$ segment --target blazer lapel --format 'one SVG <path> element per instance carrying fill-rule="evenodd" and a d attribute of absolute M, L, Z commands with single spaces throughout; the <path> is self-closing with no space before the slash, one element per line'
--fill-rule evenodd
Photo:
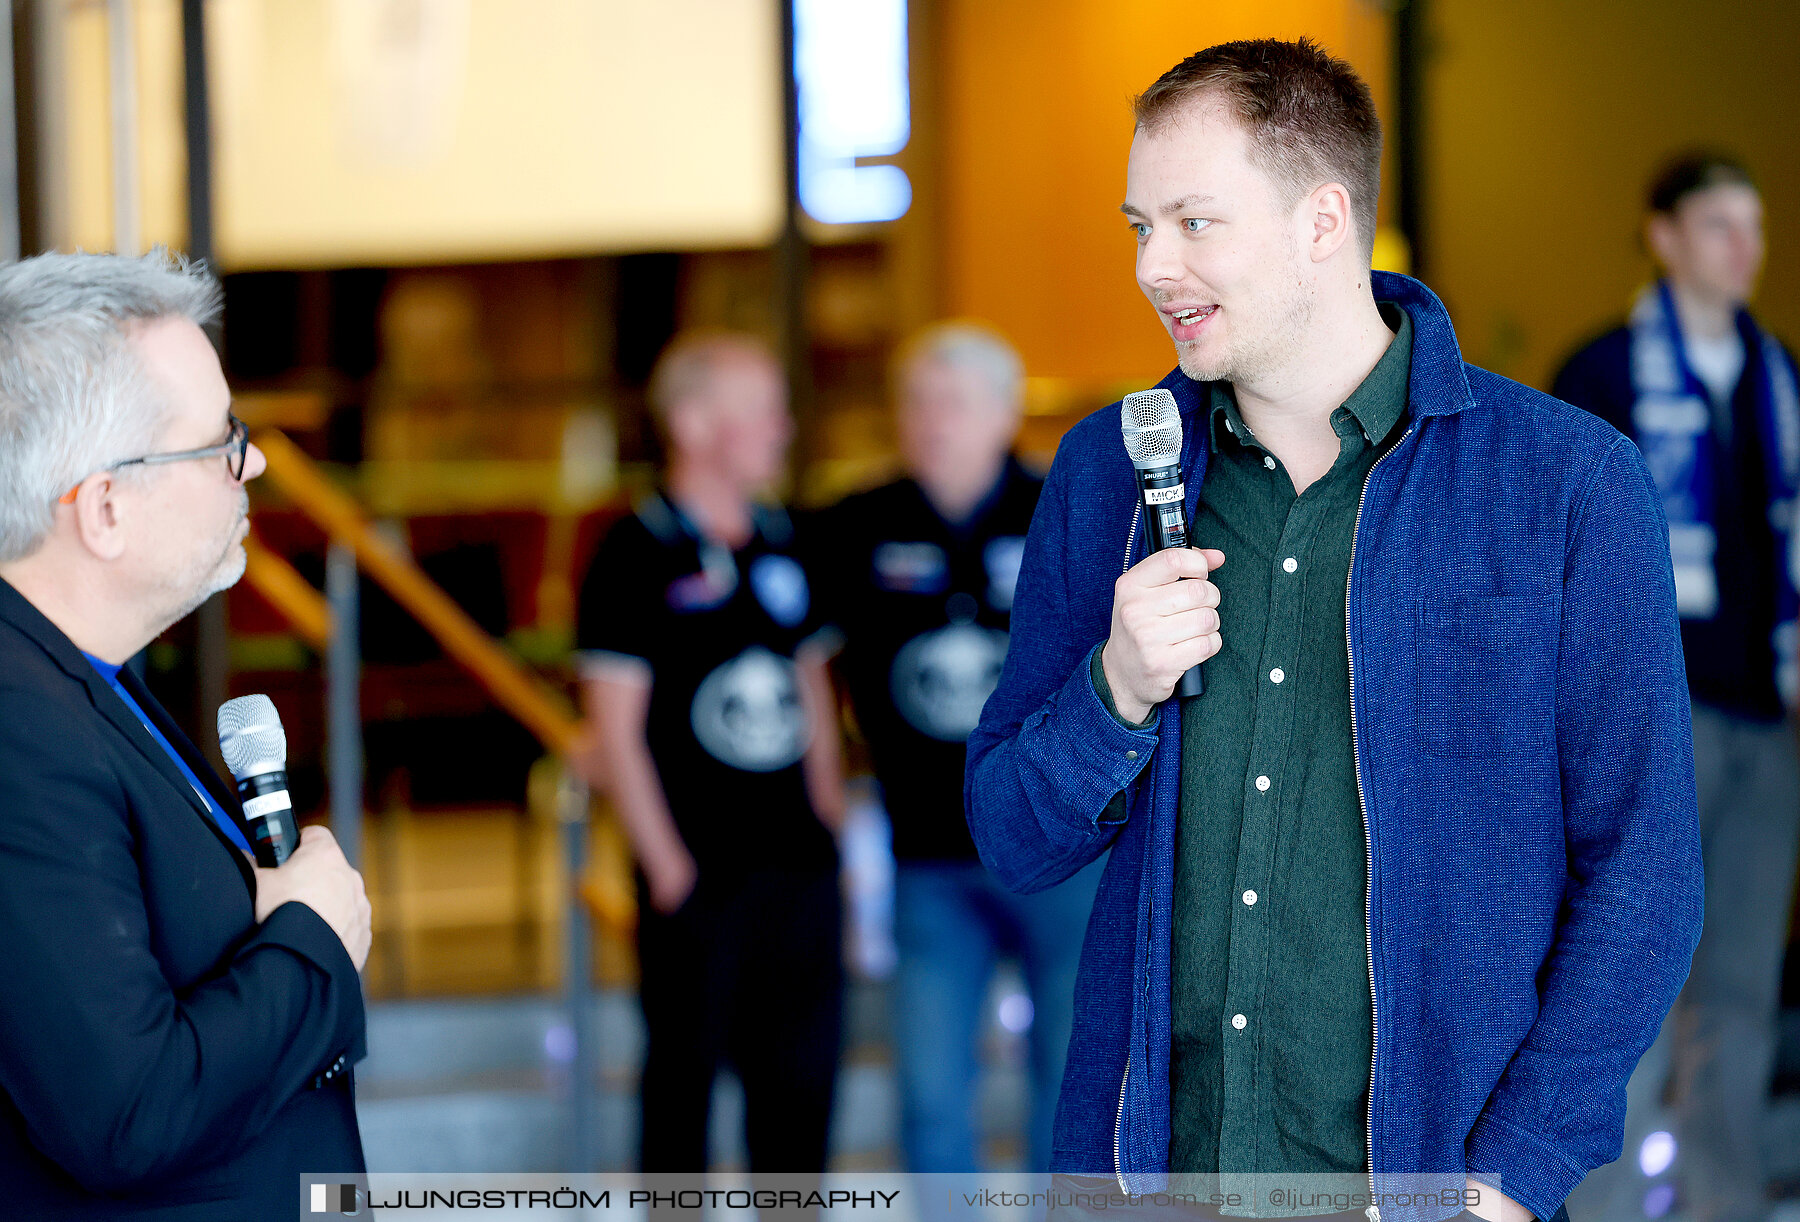
<path fill-rule="evenodd" d="M 120 682 L 168 740 L 224 812 L 242 822 L 242 807 L 234 792 L 226 788 L 211 765 L 128 666 L 119 672 Z M 254 876 L 241 848 L 220 829 L 211 812 L 154 739 L 148 742 L 149 754 L 159 757 L 166 775 L 171 775 L 217 837 L 230 851 L 254 894 Z M 124 717 L 135 722 L 128 709 L 123 709 Z M 140 738 L 149 738 L 139 723 Z M 123 704 L 115 699 L 113 705 Z"/>
<path fill-rule="evenodd" d="M 5 619 L 45 652 L 65 673 L 85 686 L 93 707 L 127 739 L 149 765 L 171 785 L 229 853 L 254 898 L 255 876 L 241 849 L 219 828 L 206 804 L 174 762 L 67 636 L 6 581 L 0 578 L 0 619 Z M 223 789 L 214 772 L 145 687 L 128 668 L 120 672 L 120 680 L 213 795 L 224 811 L 241 818 L 241 808 L 233 795 Z"/>

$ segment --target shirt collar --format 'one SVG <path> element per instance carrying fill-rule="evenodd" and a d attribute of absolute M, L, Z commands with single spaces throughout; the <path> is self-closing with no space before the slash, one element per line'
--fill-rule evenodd
<path fill-rule="evenodd" d="M 1381 443 L 1406 414 L 1413 342 L 1413 325 L 1408 313 L 1393 301 L 1377 302 L 1382 318 L 1395 335 L 1376 365 L 1342 405 L 1374 445 Z M 1255 442 L 1240 415 L 1232 386 L 1227 381 L 1208 383 L 1209 418 L 1216 447 L 1233 438 L 1242 444 Z"/>
<path fill-rule="evenodd" d="M 702 547 L 723 545 L 708 539 L 664 488 L 659 485 L 634 505 L 634 510 L 642 523 L 660 542 L 671 547 L 690 542 Z M 755 544 L 778 550 L 792 543 L 793 523 L 781 505 L 757 502 L 750 506 L 752 532 L 741 551 Z"/>
<path fill-rule="evenodd" d="M 1009 452 L 1004 459 L 994 482 L 962 519 L 951 521 L 945 517 L 915 478 L 907 475 L 906 480 L 927 512 L 941 523 L 952 535 L 964 537 L 974 534 L 985 520 L 1000 503 L 1021 472 L 1018 459 Z"/>
<path fill-rule="evenodd" d="M 113 664 L 84 650 L 82 654 L 98 673 L 110 684 L 116 682 L 118 674 L 122 667 L 117 664 Z"/>

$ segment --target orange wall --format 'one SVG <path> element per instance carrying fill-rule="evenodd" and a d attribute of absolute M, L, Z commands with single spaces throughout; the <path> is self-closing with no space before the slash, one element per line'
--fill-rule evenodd
<path fill-rule="evenodd" d="M 1570 348 L 1624 313 L 1633 292 L 1650 273 L 1638 246 L 1644 184 L 1661 158 L 1675 148 L 1704 141 L 1735 148 L 1763 183 L 1771 253 L 1756 310 L 1791 342 L 1800 341 L 1800 140 L 1800 91 L 1794 59 L 1800 16 L 1795 0 L 1743 0 L 1702 9 L 1684 0 L 1508 0 L 1431 0 L 1425 146 L 1428 279 L 1450 304 L 1468 359 L 1544 387 Z"/>
<path fill-rule="evenodd" d="M 989 318 L 1019 345 L 1030 373 L 1101 386 L 1155 381 L 1174 365 L 1172 347 L 1132 278 L 1134 246 L 1119 209 L 1132 127 L 1129 100 L 1180 59 L 1213 43 L 1244 37 L 1312 35 L 1363 72 L 1391 129 L 1390 24 L 1369 0 L 1224 0 L 1204 5 L 1121 5 L 1115 0 L 939 0 L 936 15 L 936 218 L 941 254 L 941 303 L 946 313 Z"/>

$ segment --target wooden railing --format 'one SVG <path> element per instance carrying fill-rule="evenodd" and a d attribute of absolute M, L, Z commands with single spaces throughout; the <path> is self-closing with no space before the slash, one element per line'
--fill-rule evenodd
<path fill-rule="evenodd" d="M 253 529 L 245 541 L 247 560 L 245 578 L 286 620 L 306 643 L 322 653 L 329 643 L 332 627 L 331 610 L 326 600 L 285 558 L 269 549 Z"/>
<path fill-rule="evenodd" d="M 358 565 L 437 640 L 448 656 L 467 671 L 509 715 L 528 728 L 566 775 L 580 776 L 578 755 L 585 743 L 583 727 L 563 696 L 530 672 L 495 642 L 402 551 L 374 528 L 356 501 L 336 486 L 283 432 L 262 428 L 253 439 L 267 460 L 266 479 L 335 543 L 351 547 Z M 615 938 L 628 940 L 636 922 L 635 896 L 630 879 L 629 848 L 603 803 L 594 827 L 597 852 L 590 863 L 586 848 L 587 822 L 568 809 L 557 788 L 534 781 L 527 805 L 540 816 L 564 824 L 574 895 Z M 332 609 L 326 598 L 288 563 L 253 534 L 246 542 L 246 579 L 315 650 L 326 651 L 332 639 Z M 587 810 L 587 790 L 582 785 L 578 805 Z M 582 942 L 575 942 L 572 953 L 579 956 Z"/>
<path fill-rule="evenodd" d="M 260 430 L 253 440 L 267 459 L 266 479 L 334 541 L 351 547 L 360 567 L 435 638 L 451 659 L 465 669 L 508 714 L 525 726 L 550 753 L 568 760 L 582 745 L 581 725 L 563 695 L 533 675 L 496 643 L 403 552 L 374 528 L 355 501 L 332 483 L 302 451 L 280 431 Z M 301 636 L 318 648 L 330 637 L 331 615 L 324 598 L 280 557 L 256 541 L 248 544 L 247 579 L 290 621 Z"/>

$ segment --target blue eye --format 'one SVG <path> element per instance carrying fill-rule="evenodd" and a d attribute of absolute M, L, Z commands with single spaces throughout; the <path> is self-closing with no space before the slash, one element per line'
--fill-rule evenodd
<path fill-rule="evenodd" d="M 1135 236 L 1140 240 L 1146 239 L 1150 233 L 1150 224 L 1142 222 L 1131 222 L 1130 227 Z"/>
<path fill-rule="evenodd" d="M 1185 218 L 1182 223 L 1185 229 L 1191 233 L 1197 233 L 1201 231 L 1212 223 L 1210 220 L 1195 218 Z"/>

